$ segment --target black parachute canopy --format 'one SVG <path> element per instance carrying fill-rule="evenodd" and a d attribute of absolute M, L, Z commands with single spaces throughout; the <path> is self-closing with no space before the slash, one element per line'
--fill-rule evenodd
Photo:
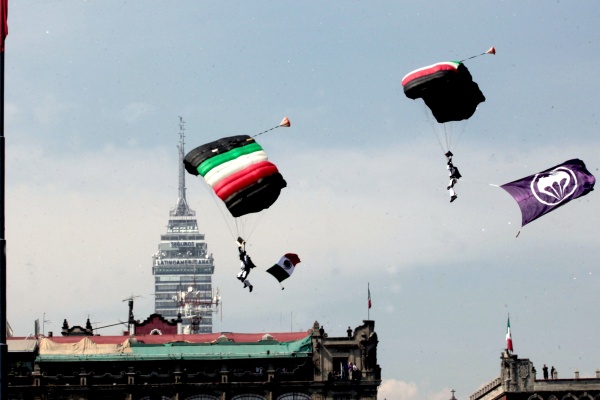
<path fill-rule="evenodd" d="M 485 98 L 466 67 L 462 62 L 452 61 L 450 62 L 443 62 L 424 67 L 411 72 L 404 77 L 402 81 L 405 95 L 411 99 L 422 98 L 439 124 L 451 121 L 459 121 L 470 118 L 474 113 L 479 103 L 484 102 Z"/>

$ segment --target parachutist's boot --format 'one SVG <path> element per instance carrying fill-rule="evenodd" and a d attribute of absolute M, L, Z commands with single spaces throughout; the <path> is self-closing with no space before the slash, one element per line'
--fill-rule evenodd
<path fill-rule="evenodd" d="M 452 202 L 457 199 L 457 195 L 453 195 L 450 200 L 450 202 Z"/>
<path fill-rule="evenodd" d="M 249 292 L 252 292 L 253 288 L 253 287 L 251 284 L 249 287 Z"/>

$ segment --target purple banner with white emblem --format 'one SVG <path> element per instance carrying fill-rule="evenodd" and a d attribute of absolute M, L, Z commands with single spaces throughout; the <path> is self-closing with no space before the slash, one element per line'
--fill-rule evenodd
<path fill-rule="evenodd" d="M 585 195 L 592 191 L 595 183 L 595 178 L 586 168 L 584 162 L 578 159 L 573 159 L 539 173 L 505 184 L 501 186 L 517 201 L 522 213 L 522 226 L 563 205 L 574 199 Z"/>

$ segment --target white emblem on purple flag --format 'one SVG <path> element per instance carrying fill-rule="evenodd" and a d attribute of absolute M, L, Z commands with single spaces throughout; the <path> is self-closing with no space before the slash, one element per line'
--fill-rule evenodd
<path fill-rule="evenodd" d="M 547 173 L 542 173 L 536 174 L 531 183 L 531 188 L 532 192 L 539 202 L 553 207 L 571 196 L 577 188 L 577 178 L 574 172 L 567 168 L 561 166 Z"/>

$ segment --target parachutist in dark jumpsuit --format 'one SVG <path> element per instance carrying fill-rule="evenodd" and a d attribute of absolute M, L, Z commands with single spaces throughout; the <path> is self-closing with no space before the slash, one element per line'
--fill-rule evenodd
<path fill-rule="evenodd" d="M 241 262 L 241 270 L 236 277 L 244 284 L 244 288 L 249 287 L 249 291 L 252 292 L 253 286 L 247 278 L 252 268 L 256 267 L 253 263 L 251 259 L 247 254 L 245 250 L 245 241 L 239 236 L 236 242 L 238 246 L 239 253 L 239 257 Z"/>
<path fill-rule="evenodd" d="M 461 177 L 461 176 L 457 168 L 453 165 L 452 160 L 452 156 L 453 156 L 452 152 L 448 151 L 445 155 L 447 159 L 447 167 L 449 174 L 450 179 L 447 188 L 449 192 L 450 198 L 450 203 L 457 199 L 457 195 L 454 190 L 454 186 Z"/>

